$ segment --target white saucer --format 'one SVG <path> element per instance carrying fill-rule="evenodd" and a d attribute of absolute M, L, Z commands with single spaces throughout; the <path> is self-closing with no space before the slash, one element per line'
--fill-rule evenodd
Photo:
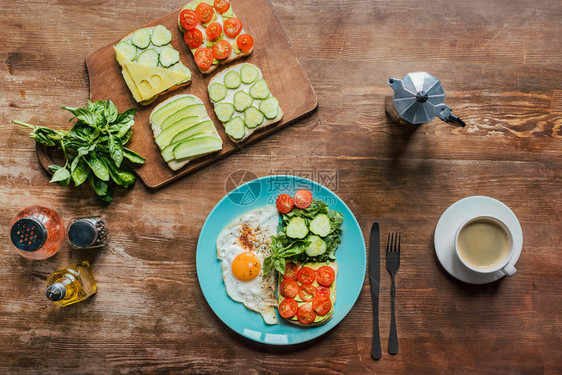
<path fill-rule="evenodd" d="M 458 279 L 467 283 L 476 284 L 483 284 L 495 281 L 505 276 L 501 270 L 490 274 L 482 274 L 471 270 L 464 266 L 459 259 L 454 249 L 454 242 L 455 234 L 459 226 L 464 222 L 474 217 L 484 215 L 492 215 L 498 217 L 508 226 L 512 233 L 513 237 L 514 254 L 509 264 L 515 265 L 521 254 L 523 239 L 522 229 L 517 218 L 510 208 L 498 200 L 484 196 L 472 196 L 460 200 L 451 205 L 442 215 L 437 224 L 434 236 L 434 245 L 437 256 L 442 266 L 453 276 Z"/>

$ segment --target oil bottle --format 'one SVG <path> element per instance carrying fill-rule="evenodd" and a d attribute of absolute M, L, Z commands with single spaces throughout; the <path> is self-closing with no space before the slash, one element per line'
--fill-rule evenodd
<path fill-rule="evenodd" d="M 46 295 L 48 299 L 52 301 L 57 305 L 62 307 L 85 300 L 90 296 L 96 293 L 97 287 L 91 271 L 89 262 L 84 261 L 76 265 L 67 267 L 53 273 L 48 277 L 47 282 Z"/>

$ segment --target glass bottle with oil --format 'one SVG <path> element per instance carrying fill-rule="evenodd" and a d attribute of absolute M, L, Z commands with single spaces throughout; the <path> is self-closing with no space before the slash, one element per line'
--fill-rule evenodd
<path fill-rule="evenodd" d="M 46 297 L 57 305 L 62 307 L 85 300 L 90 296 L 96 293 L 97 287 L 91 271 L 89 262 L 84 261 L 79 264 L 62 269 L 51 274 L 47 280 Z"/>

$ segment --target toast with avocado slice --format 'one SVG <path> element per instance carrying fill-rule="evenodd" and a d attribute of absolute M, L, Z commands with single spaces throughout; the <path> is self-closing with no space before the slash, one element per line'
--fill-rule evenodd
<path fill-rule="evenodd" d="M 277 290 L 278 306 L 280 315 L 288 322 L 299 326 L 308 327 L 314 327 L 327 323 L 333 316 L 336 299 L 336 288 L 338 265 L 336 262 L 326 262 L 324 263 L 306 263 L 301 265 L 297 265 L 290 273 L 287 267 L 286 276 L 279 274 Z M 313 271 L 308 276 L 304 271 L 300 271 L 305 267 Z M 324 303 L 316 304 L 319 300 L 320 295 L 324 299 Z M 297 305 L 296 312 L 294 308 L 295 304 L 291 301 L 284 301 L 293 299 Z M 295 296 L 295 283 L 299 285 Z M 292 310 L 288 307 L 282 305 L 293 306 Z M 330 268 L 332 271 L 322 268 L 324 267 Z"/>
<path fill-rule="evenodd" d="M 171 169 L 175 171 L 183 167 L 190 161 L 197 158 L 222 149 L 222 140 L 206 111 L 204 103 L 194 95 L 183 94 L 174 96 L 156 106 L 151 113 L 149 118 L 156 143 L 160 149 L 162 157 Z"/>

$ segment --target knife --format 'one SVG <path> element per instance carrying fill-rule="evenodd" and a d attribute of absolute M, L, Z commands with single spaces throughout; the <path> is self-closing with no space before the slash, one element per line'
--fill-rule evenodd
<path fill-rule="evenodd" d="M 372 350 L 371 355 L 373 359 L 377 360 L 381 358 L 382 354 L 379 329 L 379 300 L 380 278 L 380 235 L 379 224 L 378 222 L 374 222 L 371 229 L 369 247 L 369 276 L 373 310 L 373 327 Z"/>

